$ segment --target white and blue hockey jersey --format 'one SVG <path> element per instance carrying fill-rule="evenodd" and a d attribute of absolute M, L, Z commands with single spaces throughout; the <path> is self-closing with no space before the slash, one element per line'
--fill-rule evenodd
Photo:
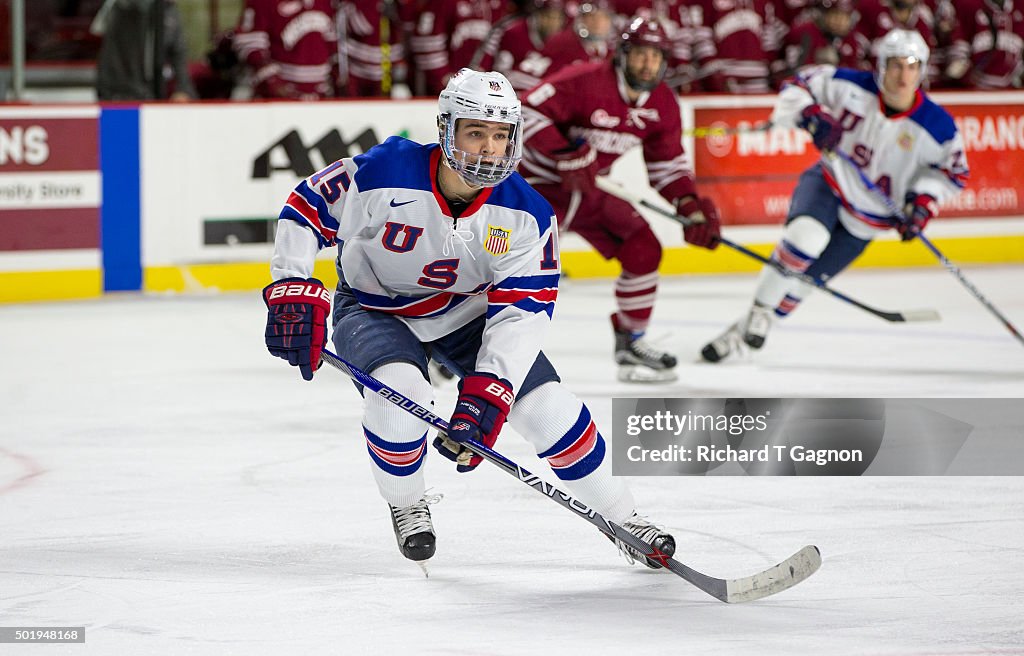
<path fill-rule="evenodd" d="M 310 277 L 318 249 L 339 245 L 339 275 L 365 309 L 395 314 L 424 343 L 450 333 L 484 314 L 486 323 L 476 369 L 507 379 L 517 391 L 536 358 L 554 308 L 559 276 L 556 223 L 550 205 L 516 173 L 493 188 L 485 188 L 459 218 L 453 220 L 437 186 L 436 173 L 442 152 L 437 144 L 423 145 L 395 136 L 363 154 L 335 162 L 296 185 L 281 213 L 272 266 L 273 278 Z"/>
<path fill-rule="evenodd" d="M 873 73 L 819 65 L 804 70 L 780 92 L 771 120 L 774 126 L 796 128 L 803 109 L 815 103 L 841 122 L 845 130 L 839 148 L 860 165 L 867 177 L 902 208 L 907 191 L 931 195 L 940 202 L 957 194 L 964 187 L 969 172 L 961 136 L 951 116 L 920 89 L 910 110 L 887 117 Z M 891 213 L 877 194 L 866 186 L 857 170 L 848 162 L 823 155 L 822 162 L 826 180 L 843 205 L 839 220 L 854 236 L 869 240 L 893 224 Z"/>

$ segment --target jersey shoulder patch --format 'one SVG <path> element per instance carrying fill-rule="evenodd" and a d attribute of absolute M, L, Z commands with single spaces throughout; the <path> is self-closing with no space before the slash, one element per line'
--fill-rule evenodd
<path fill-rule="evenodd" d="M 551 221 L 554 213 L 551 205 L 517 172 L 515 172 L 494 189 L 487 201 L 488 204 L 528 213 L 536 220 L 538 231 L 538 237 L 544 234 L 551 226 Z"/>

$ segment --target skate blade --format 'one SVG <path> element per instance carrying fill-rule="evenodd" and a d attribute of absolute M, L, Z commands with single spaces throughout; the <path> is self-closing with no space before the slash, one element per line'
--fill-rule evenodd
<path fill-rule="evenodd" d="M 678 375 L 674 369 L 657 370 L 641 365 L 620 365 L 618 371 L 618 379 L 620 382 L 633 383 L 666 383 L 678 380 Z"/>
<path fill-rule="evenodd" d="M 419 566 L 423 573 L 425 577 L 429 579 L 429 571 L 426 565 L 426 561 L 413 561 Z"/>

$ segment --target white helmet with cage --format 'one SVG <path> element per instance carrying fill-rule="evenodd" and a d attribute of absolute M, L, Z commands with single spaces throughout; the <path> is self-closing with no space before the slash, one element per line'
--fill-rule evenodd
<path fill-rule="evenodd" d="M 439 107 L 438 122 L 440 144 L 448 165 L 468 183 L 474 186 L 492 187 L 503 181 L 515 171 L 522 157 L 522 114 L 521 103 L 511 84 L 502 74 L 495 72 L 480 72 L 464 67 L 450 79 L 446 87 L 439 95 Z M 461 119 L 476 119 L 491 122 L 507 123 L 511 126 L 506 153 L 502 156 L 483 157 L 457 149 L 454 144 L 457 122 Z"/>
<path fill-rule="evenodd" d="M 929 47 L 920 33 L 914 30 L 893 29 L 882 38 L 877 51 L 877 63 L 876 82 L 881 89 L 888 60 L 894 58 L 908 58 L 911 62 L 920 61 L 920 73 L 918 81 L 919 86 L 927 74 L 927 64 L 929 56 Z"/>

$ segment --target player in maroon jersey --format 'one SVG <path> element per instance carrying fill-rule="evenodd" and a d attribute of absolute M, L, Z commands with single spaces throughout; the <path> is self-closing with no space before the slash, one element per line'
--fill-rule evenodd
<path fill-rule="evenodd" d="M 561 70 L 524 95 L 524 153 L 521 172 L 554 207 L 561 230 L 571 230 L 583 236 L 604 258 L 617 260 L 623 269 L 614 286 L 618 309 L 611 318 L 615 336 L 615 359 L 620 364 L 619 379 L 625 381 L 674 381 L 676 357 L 652 346 L 643 336 L 652 314 L 658 282 L 661 245 L 647 223 L 630 204 L 595 188 L 595 175 L 607 173 L 614 161 L 633 147 L 641 144 L 651 185 L 677 208 L 678 213 L 695 223 L 683 231 L 686 242 L 713 249 L 719 242 L 719 218 L 712 200 L 699 197 L 687 157 L 682 148 L 680 108 L 675 96 L 663 82 L 670 40 L 658 20 L 635 19 L 623 35 L 613 61 L 581 64 Z"/>
<path fill-rule="evenodd" d="M 504 74 L 518 92 L 534 87 L 541 80 L 534 72 L 539 67 L 547 70 L 548 64 L 541 64 L 542 57 L 541 52 L 548 41 L 566 26 L 566 9 L 564 0 L 527 0 L 528 15 L 524 16 L 510 16 L 498 22 L 491 31 L 487 39 L 477 51 L 470 66 L 475 70 L 495 70 Z M 525 62 L 524 69 L 518 67 Z"/>
<path fill-rule="evenodd" d="M 853 30 L 856 18 L 856 0 L 816 0 L 817 9 L 812 20 L 802 22 L 794 26 L 786 36 L 783 49 L 786 78 L 804 66 L 823 64 L 853 69 L 870 70 L 871 65 L 868 57 L 870 45 L 864 36 Z"/>
<path fill-rule="evenodd" d="M 449 78 L 462 68 L 469 66 L 474 54 L 484 41 L 494 24 L 504 15 L 505 3 L 501 0 L 410 0 L 399 5 L 399 13 L 408 32 L 410 48 L 416 75 L 412 85 L 414 95 L 436 96 L 444 89 Z"/>
<path fill-rule="evenodd" d="M 234 40 L 239 59 L 251 69 L 253 76 L 254 96 L 261 98 L 277 98 L 310 99 L 330 97 L 335 93 L 333 81 L 337 57 L 337 37 L 335 11 L 330 0 L 245 0 L 245 5 Z"/>
<path fill-rule="evenodd" d="M 964 32 L 970 39 L 970 58 L 971 68 L 968 78 L 969 85 L 981 89 L 995 89 L 1010 88 L 1019 82 L 1024 65 L 1021 54 L 1024 49 L 1024 11 L 1012 0 L 958 0 L 956 4 L 957 15 Z"/>
<path fill-rule="evenodd" d="M 619 16 L 628 18 L 627 23 L 638 17 L 657 18 L 669 36 L 672 47 L 665 75 L 665 84 L 681 93 L 689 93 L 698 90 L 696 69 L 692 60 L 692 49 L 694 37 L 694 26 L 698 22 L 699 8 L 683 0 L 615 0 L 615 9 Z"/>
<path fill-rule="evenodd" d="M 395 82 L 405 82 L 408 69 L 402 24 L 398 16 L 398 0 L 342 0 L 339 11 L 342 40 L 340 68 L 341 90 L 352 96 L 390 96 Z"/>
<path fill-rule="evenodd" d="M 770 63 L 778 50 L 781 34 L 773 0 L 699 0 L 701 20 L 695 29 L 693 55 L 699 66 L 699 74 L 705 90 L 715 92 L 748 93 L 766 93 L 770 91 L 769 80 Z"/>
<path fill-rule="evenodd" d="M 567 66 L 577 63 L 603 61 L 610 58 L 615 36 L 614 28 L 616 16 L 609 0 L 590 0 L 579 5 L 571 26 L 559 32 L 550 38 L 538 56 L 526 58 L 517 68 L 520 73 L 531 76 L 537 80 L 554 74 Z"/>

